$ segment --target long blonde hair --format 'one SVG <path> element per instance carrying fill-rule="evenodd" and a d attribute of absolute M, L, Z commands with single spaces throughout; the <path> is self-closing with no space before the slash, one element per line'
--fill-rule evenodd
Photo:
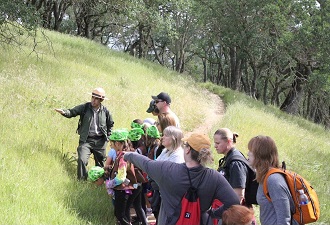
<path fill-rule="evenodd" d="M 272 138 L 268 136 L 259 135 L 255 137 L 254 137 L 249 141 L 248 146 L 249 151 L 253 152 L 254 158 L 252 166 L 252 167 L 256 169 L 256 178 L 257 182 L 262 183 L 266 174 L 267 174 L 268 170 L 273 167 L 275 168 L 279 168 L 279 164 L 278 151 L 275 142 Z"/>
<path fill-rule="evenodd" d="M 176 150 L 180 147 L 181 147 L 182 143 L 183 133 L 180 128 L 178 128 L 174 126 L 169 126 L 165 128 L 163 132 L 163 136 L 167 136 L 171 137 L 172 143 L 170 149 L 167 149 L 171 152 L 175 151 Z"/>

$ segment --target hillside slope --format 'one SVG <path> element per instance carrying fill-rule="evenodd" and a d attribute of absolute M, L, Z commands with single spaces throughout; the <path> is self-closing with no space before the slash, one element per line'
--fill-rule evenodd
<path fill-rule="evenodd" d="M 22 51 L 18 51 L 8 48 L 0 53 L 0 81 L 1 85 L 0 94 L 4 97 L 0 99 L 1 152 L 0 181 L 2 185 L 0 196 L 2 200 L 0 208 L 4 215 L 0 220 L 0 224 L 113 224 L 113 215 L 111 202 L 103 189 L 95 187 L 88 183 L 80 183 L 75 180 L 76 175 L 74 157 L 78 141 L 78 136 L 75 132 L 77 125 L 78 118 L 66 119 L 55 112 L 53 108 L 69 108 L 90 100 L 89 92 L 99 86 L 103 87 L 109 100 L 104 103 L 111 112 L 115 122 L 115 128 L 129 128 L 131 120 L 138 118 L 144 119 L 153 115 L 146 113 L 152 95 L 156 95 L 162 91 L 168 92 L 172 98 L 171 108 L 180 117 L 182 129 L 187 132 L 208 123 L 206 132 L 210 131 L 212 123 L 208 122 L 214 116 L 209 112 L 219 103 L 214 101 L 214 96 L 204 89 L 199 87 L 188 77 L 166 69 L 146 61 L 135 59 L 122 53 L 115 52 L 87 40 L 51 32 L 47 32 L 50 43 L 40 42 L 38 46 L 38 55 L 28 53 L 32 46 L 23 46 Z"/>
<path fill-rule="evenodd" d="M 38 46 L 38 57 L 34 54 L 28 54 L 31 46 L 25 46 L 18 52 L 10 48 L 1 51 L 0 56 L 0 121 L 1 131 L 0 166 L 1 200 L 0 209 L 2 213 L 0 224 L 114 224 L 113 210 L 111 201 L 103 188 L 98 188 L 87 182 L 77 182 L 74 156 L 78 142 L 78 136 L 75 132 L 78 118 L 67 119 L 55 113 L 54 108 L 68 108 L 90 100 L 89 92 L 95 87 L 102 86 L 110 100 L 103 102 L 114 116 L 115 128 L 128 128 L 132 119 L 153 117 L 146 112 L 151 96 L 163 91 L 168 92 L 172 98 L 171 108 L 179 116 L 185 135 L 193 131 L 197 131 L 209 134 L 211 139 L 216 128 L 227 127 L 240 134 L 237 146 L 242 152 L 247 153 L 247 144 L 251 137 L 260 134 L 268 135 L 274 138 L 278 146 L 281 160 L 285 160 L 290 168 L 300 173 L 310 180 L 319 194 L 321 202 L 321 218 L 319 224 L 330 224 L 330 201 L 328 197 L 330 193 L 330 173 L 328 165 L 330 145 L 329 132 L 316 125 L 292 116 L 284 114 L 275 108 L 263 105 L 236 92 L 213 85 L 196 83 L 186 75 L 176 73 L 146 61 L 136 59 L 122 53 L 115 52 L 87 40 L 51 32 L 47 32 L 51 44 L 41 41 Z M 221 156 L 214 153 L 215 161 L 214 167 Z"/>

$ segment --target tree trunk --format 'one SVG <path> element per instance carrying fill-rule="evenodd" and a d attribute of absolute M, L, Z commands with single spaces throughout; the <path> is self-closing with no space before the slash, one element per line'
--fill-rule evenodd
<path fill-rule="evenodd" d="M 67 1 L 61 1 L 60 3 L 56 2 L 53 3 L 53 11 L 54 23 L 53 30 L 54 30 L 58 31 L 63 20 L 63 18 L 65 14 L 67 9 L 72 5 L 71 1 L 65 2 Z"/>
<path fill-rule="evenodd" d="M 203 78 L 204 84 L 207 80 L 207 71 L 206 58 L 202 58 L 203 68 Z"/>
<path fill-rule="evenodd" d="M 144 34 L 143 30 L 144 26 L 143 24 L 139 23 L 138 27 L 139 39 L 138 54 L 138 58 L 142 58 L 143 56 L 143 46 L 145 41 L 144 38 Z"/>
<path fill-rule="evenodd" d="M 230 78 L 229 83 L 230 81 L 230 87 L 235 90 L 234 85 L 236 83 L 235 79 L 236 75 L 236 51 L 234 47 L 230 47 L 229 53 L 230 57 Z"/>
<path fill-rule="evenodd" d="M 256 99 L 257 91 L 257 87 L 256 87 L 258 75 L 257 69 L 254 62 L 250 61 L 250 63 L 249 64 L 253 72 L 251 83 L 250 90 L 248 91 L 250 91 L 249 95 L 255 99 Z"/>
<path fill-rule="evenodd" d="M 230 74 L 231 79 L 230 86 L 231 84 L 231 89 L 235 90 L 239 90 L 240 88 L 241 72 L 242 74 L 241 68 L 242 64 L 242 60 L 237 57 L 237 51 L 236 47 L 231 47 L 230 49 L 230 53 L 231 71 L 231 76 Z"/>
<path fill-rule="evenodd" d="M 269 76 L 267 76 L 264 81 L 263 94 L 263 101 L 264 105 L 267 105 L 268 103 L 267 92 L 268 94 L 268 88 Z"/>
<path fill-rule="evenodd" d="M 218 67 L 216 80 L 216 84 L 219 85 L 224 75 L 223 74 L 223 70 L 222 65 L 220 60 L 218 63 Z"/>
<path fill-rule="evenodd" d="M 290 90 L 285 100 L 282 104 L 280 108 L 281 110 L 286 112 L 290 114 L 297 115 L 299 112 L 299 107 L 304 94 L 304 87 L 310 74 L 311 74 L 311 67 L 298 63 L 296 72 L 295 73 L 295 77 Z"/>

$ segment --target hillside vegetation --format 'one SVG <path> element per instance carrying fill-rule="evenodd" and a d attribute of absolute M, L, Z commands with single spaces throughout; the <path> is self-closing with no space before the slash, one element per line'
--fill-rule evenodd
<path fill-rule="evenodd" d="M 124 54 L 113 51 L 87 40 L 51 32 L 47 32 L 51 44 L 42 41 L 38 46 L 38 57 L 34 54 L 29 54 L 30 45 L 18 52 L 10 48 L 3 49 L 0 55 L 0 74 L 1 92 L 0 106 L 1 146 L 0 153 L 1 213 L 0 224 L 114 224 L 112 204 L 103 187 L 98 188 L 87 182 L 76 182 L 76 165 L 74 159 L 79 136 L 75 134 L 78 118 L 66 119 L 55 112 L 53 108 L 69 108 L 90 100 L 89 92 L 94 88 L 99 86 L 103 87 L 109 100 L 104 102 L 114 116 L 115 128 L 128 127 L 133 119 L 152 117 L 146 111 L 152 96 L 166 90 L 172 97 L 172 108 L 180 118 L 182 127 L 185 132 L 191 131 L 202 123 L 210 107 L 216 107 L 208 94 L 207 89 L 221 96 L 227 105 L 223 120 L 218 124 L 214 124 L 209 134 L 211 138 L 215 130 L 220 127 L 227 127 L 239 133 L 237 148 L 246 153 L 248 141 L 255 135 L 262 134 L 272 136 L 277 143 L 281 158 L 287 162 L 289 169 L 295 170 L 309 179 L 318 192 L 322 206 L 320 224 L 330 223 L 329 176 L 328 162 L 330 145 L 329 133 L 320 127 L 301 119 L 288 116 L 273 108 L 267 107 L 236 92 L 209 84 L 198 84 L 187 76 L 170 71 L 146 61 L 137 60 Z M 215 168 L 220 155 L 215 155 Z"/>

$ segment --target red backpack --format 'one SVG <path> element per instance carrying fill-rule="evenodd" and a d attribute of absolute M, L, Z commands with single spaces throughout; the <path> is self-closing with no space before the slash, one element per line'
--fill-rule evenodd
<path fill-rule="evenodd" d="M 198 225 L 202 224 L 201 218 L 200 200 L 197 192 L 198 188 L 202 181 L 205 175 L 205 171 L 203 171 L 203 175 L 202 176 L 197 187 L 193 187 L 191 181 L 189 170 L 188 168 L 187 168 L 189 180 L 190 182 L 190 186 L 184 195 L 181 201 L 181 209 L 180 216 L 177 222 L 176 221 L 176 225 Z"/>

